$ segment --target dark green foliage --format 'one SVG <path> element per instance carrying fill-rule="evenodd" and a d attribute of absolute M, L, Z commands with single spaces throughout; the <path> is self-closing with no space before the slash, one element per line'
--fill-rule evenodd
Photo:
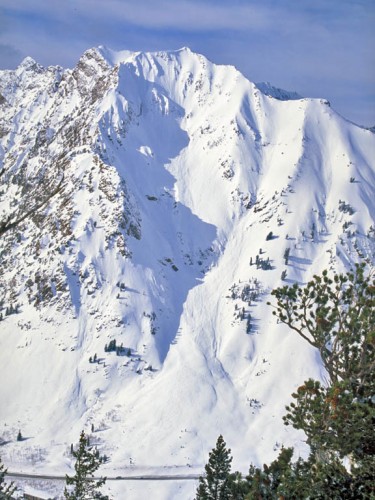
<path fill-rule="evenodd" d="M 266 237 L 266 241 L 272 240 L 274 236 L 273 237 L 273 233 L 272 231 L 268 233 Z"/>
<path fill-rule="evenodd" d="M 247 318 L 246 331 L 247 334 L 250 334 L 252 330 L 252 318 L 250 313 L 249 313 Z"/>
<path fill-rule="evenodd" d="M 241 310 L 240 314 L 239 315 L 240 319 L 243 320 L 245 319 L 245 311 L 244 306 Z"/>
<path fill-rule="evenodd" d="M 375 387 L 373 383 L 363 387 L 363 397 L 358 398 L 349 381 L 337 382 L 328 387 L 323 387 L 319 382 L 310 379 L 298 388 L 297 392 L 291 395 L 295 400 L 287 408 L 288 412 L 284 418 L 285 423 L 305 432 L 308 444 L 321 452 L 334 451 L 340 457 L 351 456 L 351 460 L 355 463 L 360 463 L 368 457 L 375 455 L 375 435 L 374 431 L 375 417 L 374 405 L 371 399 L 374 393 Z"/>
<path fill-rule="evenodd" d="M 249 473 L 246 479 L 248 483 L 248 489 L 246 499 L 253 499 L 257 498 L 264 499 L 275 499 L 279 498 L 278 493 L 279 488 L 283 483 L 284 476 L 285 472 L 290 470 L 291 462 L 291 458 L 293 454 L 293 448 L 282 448 L 278 458 L 269 465 L 263 465 L 263 469 L 257 468 L 251 465 L 249 469 Z"/>
<path fill-rule="evenodd" d="M 199 485 L 196 494 L 196 500 L 227 500 L 234 498 L 231 494 L 231 488 L 235 483 L 234 477 L 231 474 L 231 465 L 232 459 L 231 454 L 231 450 L 226 448 L 226 443 L 221 435 L 217 438 L 216 446 L 209 454 L 209 460 L 205 467 L 205 475 L 199 478 Z"/>
<path fill-rule="evenodd" d="M 348 215 L 352 215 L 356 212 L 355 211 L 352 206 L 348 203 L 346 203 L 342 200 L 339 200 L 339 211 L 346 213 L 350 214 Z"/>
<path fill-rule="evenodd" d="M 242 478 L 241 473 L 235 472 L 230 474 L 228 478 L 229 488 L 230 493 L 228 498 L 231 500 L 245 500 L 247 491 L 249 490 L 248 482 Z"/>
<path fill-rule="evenodd" d="M 21 431 L 19 430 L 17 437 L 17 441 L 22 441 L 23 439 L 23 437 Z"/>
<path fill-rule="evenodd" d="M 114 339 L 110 341 L 108 345 L 105 345 L 105 352 L 116 352 L 117 357 L 118 356 L 127 354 L 129 357 L 129 349 L 126 349 L 122 343 L 119 347 L 116 343 L 116 340 Z M 94 361 L 96 361 L 95 357 L 94 356 Z"/>
<path fill-rule="evenodd" d="M 272 268 L 272 266 L 269 258 L 265 259 L 261 258 L 257 253 L 255 263 L 257 269 L 267 270 L 271 270 Z M 252 264 L 252 260 L 250 264 L 251 266 Z"/>
<path fill-rule="evenodd" d="M 18 306 L 17 304 L 14 308 L 13 304 L 9 304 L 11 305 L 8 307 L 6 307 L 5 314 L 6 316 L 19 313 L 18 312 Z"/>
<path fill-rule="evenodd" d="M 209 489 L 206 482 L 200 478 L 195 500 L 210 500 L 214 499 L 237 500 L 278 500 L 283 499 L 298 500 L 302 499 L 317 500 L 362 500 L 374 498 L 373 477 L 370 473 L 358 475 L 356 471 L 348 472 L 337 457 L 333 455 L 318 459 L 315 454 L 311 453 L 308 459 L 304 460 L 300 458 L 292 463 L 293 448 L 282 448 L 277 458 L 269 465 L 265 465 L 261 468 L 250 465 L 249 473 L 244 480 L 239 472 L 231 473 L 228 468 L 222 476 L 222 484 L 226 487 L 219 491 L 214 488 Z"/>
<path fill-rule="evenodd" d="M 197 488 L 195 500 L 208 500 L 209 498 L 206 486 L 203 482 L 200 481 L 199 484 L 198 488 Z"/>
<path fill-rule="evenodd" d="M 105 352 L 111 352 L 116 351 L 116 340 L 114 339 L 110 341 L 108 345 L 106 343 L 105 348 Z"/>
<path fill-rule="evenodd" d="M 101 498 L 102 499 L 106 498 L 97 490 L 106 482 L 106 478 L 102 478 L 98 480 L 93 479 L 95 473 L 101 465 L 102 461 L 97 449 L 90 447 L 88 438 L 82 430 L 80 436 L 79 445 L 77 451 L 72 451 L 72 455 L 77 459 L 74 467 L 76 472 L 73 477 L 66 475 L 66 482 L 67 486 L 73 486 L 73 489 L 65 488 L 64 493 L 65 500 L 88 500 Z"/>
<path fill-rule="evenodd" d="M 285 423 L 305 432 L 311 451 L 308 468 L 301 460 L 298 465 L 300 473 L 304 471 L 306 484 L 310 484 L 308 492 L 311 498 L 325 498 L 311 495 L 309 490 L 316 491 L 320 482 L 331 488 L 329 498 L 371 498 L 375 493 L 371 480 L 375 475 L 375 397 L 374 357 L 375 343 L 375 284 L 374 275 L 365 276 L 365 265 L 357 265 L 355 271 L 346 275 L 335 275 L 331 280 L 325 270 L 321 276 L 315 276 L 303 289 L 297 285 L 275 289 L 272 293 L 277 299 L 275 315 L 319 351 L 328 379 L 325 385 L 311 379 L 303 383 L 292 396 L 294 400 L 287 408 Z M 350 474 L 339 462 L 345 457 L 351 460 Z"/>
<path fill-rule="evenodd" d="M 248 303 L 254 301 L 256 301 L 259 295 L 259 283 L 255 280 L 253 285 L 247 284 L 244 286 L 241 292 L 241 300 Z M 238 298 L 235 293 L 233 298 Z"/>
<path fill-rule="evenodd" d="M 122 343 L 121 345 L 116 347 L 116 354 L 117 356 L 124 355 L 126 353 L 126 349 L 122 346 L 124 345 Z"/>
<path fill-rule="evenodd" d="M 289 265 L 288 264 L 290 253 L 290 248 L 286 248 L 284 252 L 284 255 L 283 256 L 285 260 L 285 265 Z"/>
<path fill-rule="evenodd" d="M 3 500 L 9 500 L 11 499 L 13 494 L 16 490 L 17 488 L 15 487 L 13 482 L 9 483 L 5 483 L 5 477 L 7 473 L 7 470 L 2 462 L 1 457 L 0 460 L 0 499 Z"/>
<path fill-rule="evenodd" d="M 307 460 L 299 459 L 293 463 L 292 458 L 293 452 L 292 448 L 282 449 L 277 459 L 268 466 L 264 465 L 262 469 L 250 465 L 249 474 L 246 479 L 248 487 L 246 500 L 260 499 L 265 500 L 277 500 L 281 498 L 297 500 L 301 499 L 320 500 L 363 500 L 373 498 L 372 476 L 358 476 L 354 473 L 350 474 L 335 456 L 327 456 L 325 460 L 317 459 L 313 453 Z"/>
<path fill-rule="evenodd" d="M 312 226 L 310 234 L 312 240 L 313 239 L 315 238 L 316 230 L 316 226 L 314 222 L 312 225 Z"/>
<path fill-rule="evenodd" d="M 374 366 L 375 330 L 375 281 L 374 276 L 365 277 L 363 265 L 356 267 L 355 272 L 347 275 L 335 275 L 333 279 L 329 278 L 326 270 L 321 276 L 316 276 L 304 287 L 299 287 L 296 283 L 291 287 L 282 287 L 273 291 L 272 295 L 276 297 L 277 303 L 274 313 L 280 321 L 286 324 L 320 352 L 324 366 L 332 382 L 343 380 L 350 380 L 356 387 L 356 391 L 360 393 L 362 385 L 370 381 Z"/>

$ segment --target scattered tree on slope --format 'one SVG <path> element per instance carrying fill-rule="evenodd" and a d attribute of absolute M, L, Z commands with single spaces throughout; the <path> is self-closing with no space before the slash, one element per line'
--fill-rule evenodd
<path fill-rule="evenodd" d="M 94 479 L 94 474 L 100 466 L 102 461 L 98 451 L 89 445 L 89 440 L 83 430 L 80 435 L 79 445 L 77 450 L 72 452 L 73 456 L 76 458 L 75 469 L 76 474 L 73 477 L 66 475 L 66 484 L 69 486 L 73 486 L 73 489 L 65 488 L 64 493 L 65 500 L 85 500 L 100 499 L 104 500 L 109 498 L 100 493 L 99 488 L 106 482 L 106 478 L 102 478 L 98 480 Z"/>
<path fill-rule="evenodd" d="M 217 439 L 216 446 L 209 454 L 209 460 L 205 467 L 205 475 L 199 478 L 199 485 L 196 492 L 196 500 L 242 500 L 244 497 L 242 491 L 242 479 L 239 473 L 231 474 L 231 463 L 232 461 L 231 450 L 226 448 L 226 444 L 221 434 Z"/>

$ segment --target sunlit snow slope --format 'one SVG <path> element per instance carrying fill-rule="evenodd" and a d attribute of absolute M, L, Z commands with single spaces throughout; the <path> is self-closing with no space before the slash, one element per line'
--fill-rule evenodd
<path fill-rule="evenodd" d="M 101 47 L 87 51 L 73 70 L 41 66 L 28 57 L 15 71 L 0 71 L 0 223 L 10 215 L 33 209 L 39 201 L 50 199 L 15 228 L 1 236 L 0 284 L 1 288 L 0 355 L 1 384 L 0 436 L 5 442 L 0 453 L 10 469 L 67 472 L 71 465 L 70 444 L 77 441 L 81 428 L 92 434 L 92 439 L 111 460 L 104 468 L 110 476 L 127 467 L 147 471 L 172 466 L 182 471 L 201 471 L 209 450 L 222 432 L 235 457 L 234 466 L 245 471 L 250 462 L 261 463 L 273 458 L 282 443 L 304 450 L 303 436 L 284 427 L 281 418 L 292 391 L 307 377 L 324 377 L 317 354 L 295 335 L 276 323 L 266 302 L 273 287 L 295 282 L 302 283 L 324 269 L 343 271 L 362 258 L 374 259 L 375 175 L 375 135 L 339 116 L 325 100 L 301 98 L 266 84 L 253 85 L 232 66 L 217 66 L 188 49 L 155 53 L 114 52 Z M 104 352 L 113 339 L 121 352 Z M 19 428 L 27 441 L 15 442 Z"/>

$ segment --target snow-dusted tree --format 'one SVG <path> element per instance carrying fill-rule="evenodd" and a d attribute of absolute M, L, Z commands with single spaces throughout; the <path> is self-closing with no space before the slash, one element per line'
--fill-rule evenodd
<path fill-rule="evenodd" d="M 66 475 L 66 482 L 67 486 L 73 486 L 73 488 L 65 488 L 64 493 L 65 500 L 78 500 L 107 499 L 108 497 L 102 495 L 99 490 L 102 485 L 106 482 L 106 478 L 94 479 L 94 474 L 98 469 L 102 462 L 101 458 L 97 452 L 97 449 L 89 445 L 89 440 L 83 430 L 80 435 L 79 445 L 77 450 L 72 452 L 73 456 L 76 458 L 75 469 L 76 474 L 73 476 Z"/>
<path fill-rule="evenodd" d="M 231 493 L 231 463 L 232 461 L 231 450 L 226 448 L 226 444 L 221 434 L 217 439 L 216 446 L 209 454 L 209 460 L 205 467 L 205 475 L 199 478 L 199 485 L 196 492 L 196 500 L 228 500 L 232 498 Z"/>
<path fill-rule="evenodd" d="M 16 487 L 15 487 L 13 482 L 9 483 L 10 484 L 5 483 L 5 477 L 7 473 L 7 470 L 2 462 L 0 457 L 0 499 L 5 500 L 11 499 L 13 494 L 16 490 Z"/>

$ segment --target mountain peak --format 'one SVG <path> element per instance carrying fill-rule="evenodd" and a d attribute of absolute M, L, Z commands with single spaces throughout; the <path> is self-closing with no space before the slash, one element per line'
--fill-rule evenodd
<path fill-rule="evenodd" d="M 180 49 L 172 50 L 165 50 L 145 52 L 140 51 L 120 50 L 114 50 L 105 46 L 101 45 L 96 48 L 91 49 L 87 52 L 93 51 L 97 51 L 111 66 L 115 66 L 116 64 L 125 63 L 134 60 L 138 56 L 144 55 L 146 58 L 150 56 L 166 58 L 173 56 L 189 55 L 193 55 L 203 57 L 202 55 L 194 53 L 189 47 L 181 47 Z"/>
<path fill-rule="evenodd" d="M 43 69 L 44 68 L 31 57 L 27 55 L 22 61 L 19 65 L 17 69 L 23 71 L 39 71 Z"/>
<path fill-rule="evenodd" d="M 101 45 L 92 50 L 98 51 L 101 55 L 111 66 L 115 66 L 117 64 L 126 62 L 140 52 L 136 52 L 128 50 L 114 50 L 108 47 Z"/>
<path fill-rule="evenodd" d="M 298 100 L 304 98 L 295 91 L 289 91 L 276 87 L 272 85 L 268 82 L 261 82 L 255 84 L 258 89 L 264 94 L 270 97 L 276 98 L 276 99 L 284 101 L 291 100 Z"/>

